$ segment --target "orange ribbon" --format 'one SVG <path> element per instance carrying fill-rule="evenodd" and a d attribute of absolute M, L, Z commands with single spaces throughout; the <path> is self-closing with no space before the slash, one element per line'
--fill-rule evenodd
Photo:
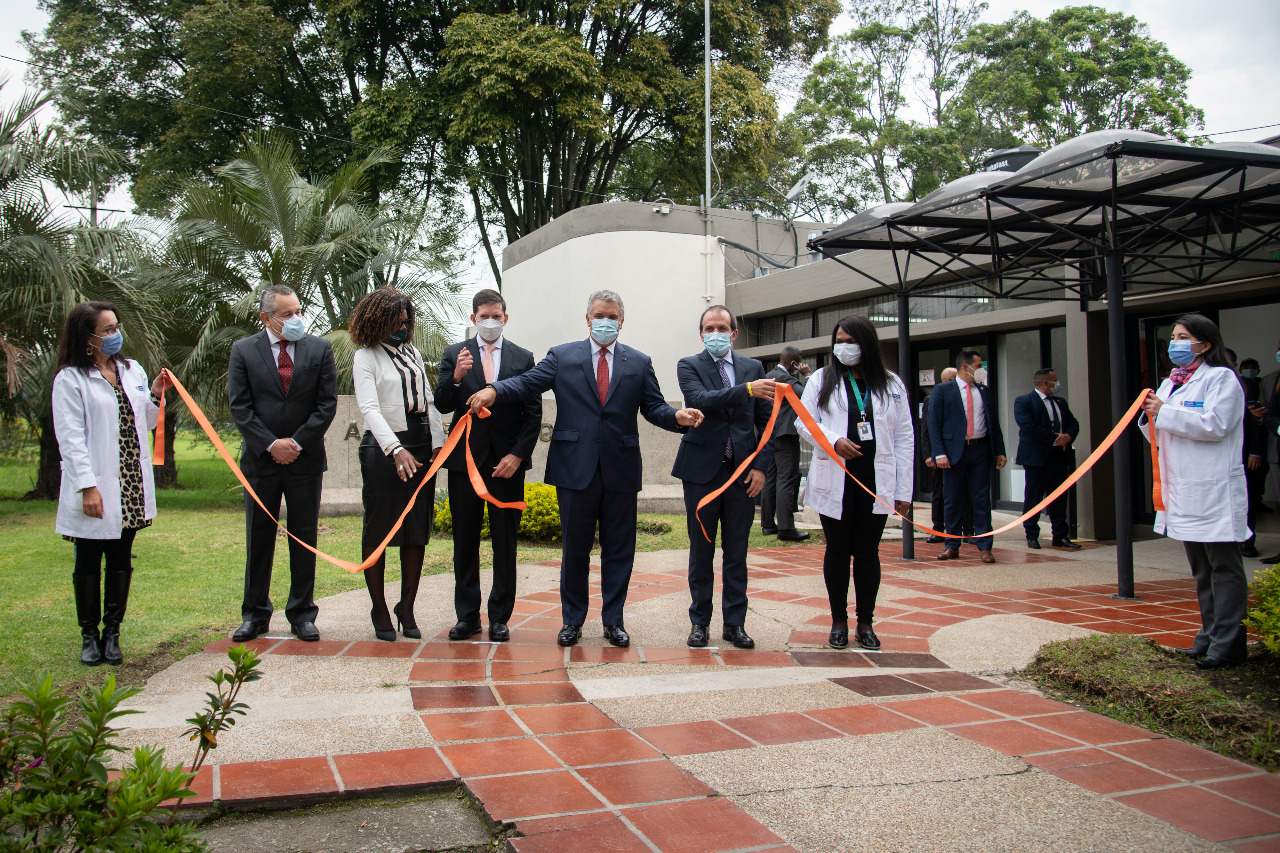
<path fill-rule="evenodd" d="M 350 572 L 360 572 L 376 564 L 415 504 L 421 490 L 436 473 L 457 445 L 462 439 L 470 482 L 480 497 L 498 507 L 525 510 L 525 501 L 501 502 L 494 498 L 485 487 L 470 450 L 469 439 L 473 414 L 469 411 L 456 420 L 443 448 L 427 470 L 402 513 L 377 549 L 360 564 L 328 555 L 293 535 L 267 509 L 252 487 L 211 423 L 184 387 L 167 369 L 160 374 L 164 384 L 173 386 L 215 448 L 249 495 L 276 524 L 298 543 L 321 559 Z M 164 465 L 164 438 L 165 402 L 162 389 L 152 465 Z M 482 418 L 489 417 L 490 411 L 483 407 L 478 414 Z"/>
<path fill-rule="evenodd" d="M 702 498 L 696 507 L 695 516 L 705 506 L 713 501 L 740 477 L 770 437 L 784 400 L 790 404 L 809 431 L 818 447 L 830 456 L 854 482 L 893 514 L 925 533 L 948 538 L 964 538 L 963 534 L 951 534 L 935 530 L 902 515 L 891 505 L 851 474 L 810 413 L 801 403 L 790 384 L 777 384 L 775 390 L 773 410 L 757 448 L 736 470 L 733 477 L 718 489 Z M 1118 440 L 1149 394 L 1154 393 L 1149 389 L 1144 389 L 1103 441 L 1068 478 L 1035 506 L 1013 521 L 983 536 L 994 536 L 1018 527 L 1026 520 L 1036 516 L 1046 507 L 1063 494 L 1091 469 L 1106 451 Z M 1155 464 L 1153 498 L 1159 502 L 1160 488 L 1159 461 Z M 699 516 L 699 524 L 707 541 L 711 540 Z M 1163 503 L 1157 503 L 1157 509 L 1163 509 Z M 1155 444 L 1153 437 L 1153 460 Z"/>

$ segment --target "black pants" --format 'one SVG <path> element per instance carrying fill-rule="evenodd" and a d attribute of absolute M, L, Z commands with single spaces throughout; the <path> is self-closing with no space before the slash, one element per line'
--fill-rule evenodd
<path fill-rule="evenodd" d="M 635 557 L 638 492 L 632 491 L 611 491 L 605 488 L 601 472 L 599 466 L 586 489 L 557 488 L 562 530 L 561 591 L 563 624 L 581 626 L 584 622 L 589 608 L 589 561 L 598 522 L 601 547 L 602 622 L 608 626 L 623 626 L 623 613 Z"/>
<path fill-rule="evenodd" d="M 1195 582 L 1202 626 L 1193 643 L 1193 648 L 1214 657 L 1234 663 L 1245 661 L 1247 655 L 1247 634 L 1242 622 L 1246 615 L 1248 585 L 1238 544 L 1231 542 L 1183 542 Z"/>
<path fill-rule="evenodd" d="M 314 547 L 317 541 L 322 478 L 320 473 L 295 474 L 285 466 L 279 473 L 246 477 L 270 513 L 278 517 L 282 496 L 288 507 L 287 528 L 290 533 Z M 253 499 L 245 494 L 247 554 L 242 617 L 244 621 L 268 623 L 274 610 L 269 595 L 278 527 Z M 289 538 L 290 588 L 285 613 L 291 626 L 315 621 L 318 611 L 313 599 L 314 593 L 316 556 L 293 540 Z"/>
<path fill-rule="evenodd" d="M 748 572 L 747 563 L 748 539 L 754 516 L 754 500 L 747 496 L 746 486 L 739 482 L 733 484 L 715 500 L 705 506 L 699 515 L 695 515 L 697 504 L 706 495 L 722 486 L 734 472 L 737 462 L 723 462 L 714 478 L 706 484 L 683 483 L 690 546 L 689 553 L 689 583 L 691 598 L 689 617 L 692 624 L 708 626 L 713 612 L 715 542 L 719 528 L 723 555 L 722 580 L 722 621 L 725 626 L 744 626 L 746 617 Z M 710 541 L 703 534 L 704 526 Z"/>
<path fill-rule="evenodd" d="M 945 531 L 945 499 L 943 471 L 934 467 L 927 470 L 931 471 L 931 526 L 936 530 Z M 962 531 L 965 536 L 972 536 L 974 531 L 973 520 L 973 507 L 968 495 L 964 494 L 962 498 Z"/>
<path fill-rule="evenodd" d="M 486 502 L 477 495 L 466 473 L 449 469 L 448 488 L 453 527 L 453 565 L 455 577 L 454 603 L 457 620 L 472 625 L 479 624 L 481 597 L 479 550 Z M 522 512 L 517 509 L 499 508 L 488 505 L 493 556 L 493 578 L 487 606 L 489 624 L 510 622 L 516 595 L 517 538 Z M 525 475 L 522 470 L 507 479 L 491 477 L 490 473 L 500 460 L 496 457 L 476 462 L 488 492 L 502 502 L 520 501 L 523 496 Z"/>
<path fill-rule="evenodd" d="M 131 557 L 131 550 L 137 531 L 133 529 L 123 529 L 119 539 L 105 540 L 77 538 L 74 544 L 74 552 L 75 556 L 73 574 L 77 576 L 100 576 L 105 559 L 105 571 L 110 572 L 127 572 L 132 570 Z"/>
<path fill-rule="evenodd" d="M 991 550 L 994 539 L 985 535 L 992 531 L 990 501 L 993 457 L 990 440 L 984 437 L 971 444 L 966 445 L 959 463 L 951 460 L 951 467 L 943 471 L 944 483 L 946 532 L 954 536 L 962 533 L 963 504 L 964 496 L 968 495 L 973 510 L 975 543 L 980 550 Z M 956 547 L 955 540 L 948 540 L 947 547 Z"/>
<path fill-rule="evenodd" d="M 1066 453 L 1056 448 L 1050 452 L 1050 462 L 1042 466 L 1029 466 L 1024 468 L 1024 512 L 1036 505 L 1047 495 L 1055 489 L 1070 475 L 1071 469 Z M 1069 493 L 1065 492 L 1048 506 L 1053 540 L 1069 538 L 1070 530 L 1067 517 Z M 1039 514 L 1024 522 L 1024 529 L 1028 539 L 1037 539 L 1039 535 Z"/>
<path fill-rule="evenodd" d="M 797 510 L 798 491 L 800 479 L 800 448 L 798 435 L 780 435 L 775 437 L 775 450 L 772 465 L 767 473 L 761 496 L 761 523 L 764 528 L 775 527 L 779 530 L 795 530 L 794 516 Z"/>
<path fill-rule="evenodd" d="M 1251 532 L 1249 537 L 1244 544 L 1253 545 L 1256 539 L 1256 519 L 1258 508 L 1262 503 L 1269 466 L 1268 462 L 1264 458 L 1260 467 L 1256 470 L 1250 470 L 1246 464 L 1247 502 L 1247 524 Z"/>
<path fill-rule="evenodd" d="M 841 519 L 820 515 L 826 544 L 823 563 L 823 570 L 833 623 L 848 621 L 847 606 L 851 569 L 855 594 L 855 612 L 859 623 L 872 623 L 881 577 L 881 566 L 878 548 L 888 516 L 874 513 L 871 508 L 876 504 L 862 489 L 846 480 Z"/>

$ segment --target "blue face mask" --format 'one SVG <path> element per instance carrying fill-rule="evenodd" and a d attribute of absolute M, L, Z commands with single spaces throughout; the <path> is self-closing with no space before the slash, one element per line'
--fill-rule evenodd
<path fill-rule="evenodd" d="M 306 325 L 305 318 L 301 315 L 295 315 L 282 322 L 282 326 L 281 337 L 292 342 L 296 342 L 306 335 Z"/>
<path fill-rule="evenodd" d="M 388 338 L 388 342 L 395 346 L 399 346 L 405 343 L 408 338 L 408 328 L 402 328 L 391 334 Z"/>
<path fill-rule="evenodd" d="M 1058 394 L 1062 386 L 1062 382 L 1056 380 L 1051 390 L 1051 394 Z"/>
<path fill-rule="evenodd" d="M 104 355 L 111 356 L 116 354 L 121 350 L 123 342 L 123 335 L 121 331 L 117 330 L 116 332 L 108 336 L 102 338 L 102 344 L 99 348 Z"/>
<path fill-rule="evenodd" d="M 1168 355 L 1171 362 L 1178 367 L 1187 367 L 1196 361 L 1198 357 L 1192 348 L 1194 344 L 1199 342 L 1187 340 L 1175 340 L 1169 342 L 1168 351 Z"/>
<path fill-rule="evenodd" d="M 1276 360 L 1279 364 L 1280 362 L 1280 350 L 1278 350 L 1276 354 Z"/>
<path fill-rule="evenodd" d="M 1244 369 L 1240 371 L 1242 377 L 1248 379 L 1254 379 L 1259 377 L 1260 373 L 1260 369 Z"/>
<path fill-rule="evenodd" d="M 593 319 L 591 322 L 591 336 L 600 346 L 604 347 L 608 346 L 614 342 L 618 336 L 619 326 L 619 321 L 611 319 Z"/>
<path fill-rule="evenodd" d="M 722 358 L 728 353 L 731 347 L 731 336 L 729 333 L 717 332 L 703 334 L 702 339 L 707 350 L 714 358 Z"/>

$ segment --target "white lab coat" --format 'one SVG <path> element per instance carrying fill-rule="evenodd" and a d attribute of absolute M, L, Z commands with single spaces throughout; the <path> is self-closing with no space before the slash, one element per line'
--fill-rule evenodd
<path fill-rule="evenodd" d="M 888 394 L 884 396 L 873 395 L 873 421 L 876 444 L 874 464 L 877 496 L 891 506 L 896 501 L 912 501 L 914 485 L 914 432 L 905 387 L 898 377 L 890 373 Z M 796 426 L 799 436 L 815 447 L 806 481 L 804 503 L 823 515 L 837 519 L 841 518 L 846 474 L 834 460 L 818 447 L 806 425 L 797 418 Z M 825 409 L 818 406 L 824 368 L 819 368 L 806 383 L 801 403 L 811 413 L 832 446 L 841 438 L 847 438 L 850 406 L 856 410 L 856 403 L 846 399 L 843 382 L 838 384 Z M 876 501 L 873 505 L 873 513 L 888 515 L 889 508 Z"/>
<path fill-rule="evenodd" d="M 1203 542 L 1241 542 L 1248 539 L 1246 478 L 1242 461 L 1244 392 L 1234 372 L 1227 368 L 1201 365 L 1175 394 L 1168 378 L 1161 385 L 1156 394 L 1165 401 L 1154 422 L 1158 440 L 1164 511 L 1156 513 L 1154 531 L 1180 541 Z M 1139 427 L 1149 442 L 1151 425 L 1144 417 Z"/>
<path fill-rule="evenodd" d="M 401 445 L 394 432 L 406 430 L 405 391 L 400 373 L 383 347 L 377 345 L 361 348 L 355 352 L 353 362 L 353 383 L 357 405 L 361 413 L 365 428 L 371 432 L 385 454 Z M 424 369 L 425 382 L 423 390 L 430 427 L 433 448 L 442 447 L 445 441 L 441 415 L 434 405 L 430 376 Z"/>
<path fill-rule="evenodd" d="M 52 395 L 54 424 L 61 457 L 61 481 L 55 530 L 59 534 L 89 539 L 109 540 L 119 538 L 123 528 L 119 472 L 119 409 L 113 385 L 94 367 L 86 371 L 75 368 L 64 368 L 55 376 Z M 145 497 L 145 518 L 152 519 L 156 514 L 155 491 L 148 434 L 157 424 L 159 408 L 151 401 L 149 376 L 137 361 L 130 361 L 128 366 L 119 366 L 119 379 L 134 413 Z M 95 486 L 99 489 L 103 502 L 103 519 L 93 518 L 84 513 L 82 490 Z"/>

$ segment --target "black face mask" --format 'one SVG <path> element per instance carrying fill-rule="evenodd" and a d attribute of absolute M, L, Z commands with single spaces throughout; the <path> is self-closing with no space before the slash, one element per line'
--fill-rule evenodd
<path fill-rule="evenodd" d="M 387 339 L 390 344 L 397 346 L 403 345 L 408 339 L 408 328 L 403 328 L 393 333 Z"/>

